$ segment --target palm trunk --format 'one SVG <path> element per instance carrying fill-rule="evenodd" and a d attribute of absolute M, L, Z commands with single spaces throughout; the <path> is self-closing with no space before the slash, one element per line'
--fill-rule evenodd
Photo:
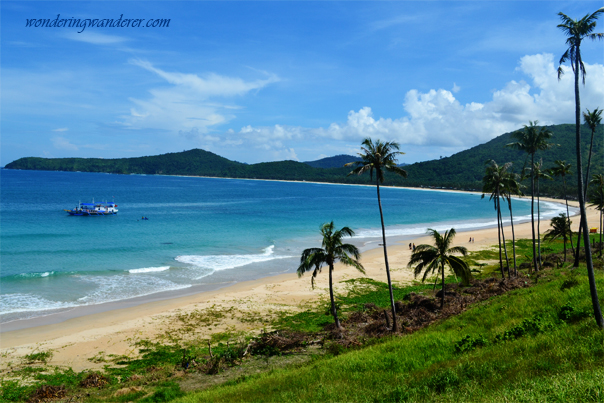
<path fill-rule="evenodd" d="M 604 210 L 600 210 L 600 257 L 602 257 L 602 249 L 604 249 L 602 243 L 602 223 L 603 225 L 602 217 L 602 211 Z"/>
<path fill-rule="evenodd" d="M 576 141 L 578 189 L 579 204 L 582 221 L 580 231 L 582 228 L 584 237 L 586 262 L 589 281 L 590 291 L 594 313 L 594 317 L 599 328 L 604 329 L 604 320 L 600 306 L 597 291 L 590 245 L 585 205 L 585 201 L 583 185 L 581 150 L 580 111 L 579 80 L 579 62 L 580 56 L 579 49 L 580 43 L 578 43 L 575 58 L 575 97 L 576 109 L 575 113 L 576 121 Z"/>
<path fill-rule="evenodd" d="M 569 229 L 570 229 L 571 225 L 569 211 L 567 195 L 566 189 L 566 185 L 565 176 L 563 176 L 563 186 L 565 198 L 567 213 L 567 217 Z M 570 235 L 571 250 L 575 251 L 574 250 L 574 248 L 572 236 L 572 229 Z"/>
<path fill-rule="evenodd" d="M 377 191 L 378 202 L 381 222 L 383 243 L 385 266 L 386 270 L 389 289 L 393 322 L 392 332 L 398 331 L 396 314 L 393 293 L 388 261 L 387 252 L 387 248 L 385 232 L 385 228 L 382 209 L 381 202 L 379 187 L 379 173 L 380 172 L 376 173 Z"/>
<path fill-rule="evenodd" d="M 516 278 L 518 274 L 517 271 L 516 256 L 515 241 L 515 237 L 513 219 L 512 207 L 511 196 L 510 196 L 508 200 L 509 207 L 511 220 L 512 237 L 513 239 L 512 243 L 513 249 L 513 257 L 514 271 Z"/>
<path fill-rule="evenodd" d="M 497 217 L 498 240 L 499 250 L 500 271 L 501 271 L 502 278 L 505 279 L 505 275 L 503 267 L 502 259 L 501 242 L 501 229 L 499 217 L 498 199 L 499 197 L 497 194 L 495 197 L 495 202 Z"/>
<path fill-rule="evenodd" d="M 539 269 L 543 268 L 542 267 L 541 249 L 540 228 L 540 204 L 539 183 L 539 179 L 537 179 L 537 197 L 538 217 L 537 230 L 538 252 L 538 257 Z"/>
<path fill-rule="evenodd" d="M 564 263 L 566 262 L 567 252 L 566 244 L 567 240 L 566 236 L 563 237 L 564 257 Z"/>
<path fill-rule="evenodd" d="M 441 311 L 444 307 L 445 295 L 445 272 L 444 261 L 441 265 L 442 273 L 442 286 L 441 305 Z"/>
<path fill-rule="evenodd" d="M 333 263 L 329 263 L 329 286 L 330 294 L 331 306 L 332 314 L 334 318 L 336 328 L 339 329 L 341 328 L 339 320 L 337 314 L 337 312 L 333 290 L 333 286 L 332 273 L 334 269 Z"/>
<path fill-rule="evenodd" d="M 573 267 L 578 269 L 580 257 L 580 247 L 582 234 L 583 222 L 583 217 L 580 217 L 580 223 L 579 227 L 578 234 L 577 244 L 574 257 L 574 262 Z"/>
<path fill-rule="evenodd" d="M 534 154 L 531 154 L 531 220 L 532 238 L 533 260 L 533 267 L 535 271 L 538 271 L 537 264 L 537 258 L 535 240 L 534 214 L 534 158 Z"/>
<path fill-rule="evenodd" d="M 506 265 L 508 274 L 508 278 L 510 278 L 509 261 L 508 255 L 507 252 L 507 247 L 505 237 L 503 220 L 500 208 L 500 199 L 498 202 L 498 215 L 501 222 L 501 226 L 502 240 L 504 249 Z"/>

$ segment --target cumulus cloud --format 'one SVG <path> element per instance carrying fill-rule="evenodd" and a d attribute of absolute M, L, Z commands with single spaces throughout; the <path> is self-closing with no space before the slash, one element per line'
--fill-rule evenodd
<path fill-rule="evenodd" d="M 414 89 L 407 92 L 402 106 L 407 115 L 399 118 L 375 118 L 369 106 L 349 112 L 345 124 L 333 123 L 328 128 L 308 128 L 280 126 L 255 128 L 250 126 L 243 127 L 238 134 L 250 140 L 257 139 L 258 147 L 287 148 L 286 140 L 316 137 L 327 137 L 338 140 L 358 141 L 365 137 L 386 138 L 405 144 L 422 146 L 426 145 L 448 147 L 468 147 L 485 142 L 503 133 L 516 130 L 534 119 L 545 125 L 574 122 L 574 84 L 572 70 L 558 80 L 552 54 L 525 55 L 519 62 L 517 70 L 527 77 L 528 81 L 510 81 L 503 88 L 493 91 L 492 100 L 485 103 L 472 102 L 463 104 L 453 96 L 460 88 L 454 83 L 453 92 L 442 89 L 434 89 L 423 93 Z M 594 108 L 601 105 L 604 98 L 604 66 L 597 64 L 586 64 L 588 85 L 581 87 L 581 101 L 584 108 Z"/>
<path fill-rule="evenodd" d="M 258 90 L 272 83 L 279 81 L 278 77 L 270 74 L 265 78 L 252 81 L 246 81 L 237 77 L 229 77 L 212 73 L 208 73 L 202 76 L 177 72 L 168 72 L 154 66 L 149 61 L 137 60 L 130 60 L 130 64 L 140 67 L 160 77 L 169 85 L 149 90 L 150 97 L 145 99 L 130 98 L 131 102 L 135 105 L 128 115 L 122 116 L 124 125 L 133 129 L 150 128 L 169 131 L 177 130 L 182 134 L 197 130 L 194 137 L 207 132 L 209 128 L 226 122 L 233 118 L 233 114 L 239 107 L 218 102 L 217 99 L 244 95 L 253 90 Z"/>

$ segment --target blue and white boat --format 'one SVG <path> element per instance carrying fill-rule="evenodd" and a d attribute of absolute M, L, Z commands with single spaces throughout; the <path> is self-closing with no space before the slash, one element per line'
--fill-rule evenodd
<path fill-rule="evenodd" d="M 114 202 L 84 203 L 80 202 L 76 208 L 72 209 L 64 209 L 69 215 L 76 216 L 97 216 L 116 215 L 118 212 L 117 206 Z"/>

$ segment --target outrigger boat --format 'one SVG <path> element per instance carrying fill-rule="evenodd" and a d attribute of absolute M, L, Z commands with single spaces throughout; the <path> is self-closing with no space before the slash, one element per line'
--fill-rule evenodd
<path fill-rule="evenodd" d="M 67 209 L 63 209 L 70 215 L 75 216 L 98 216 L 115 215 L 118 213 L 117 204 L 113 203 L 104 202 L 96 203 L 82 203 L 80 202 L 77 207 L 71 210 Z"/>

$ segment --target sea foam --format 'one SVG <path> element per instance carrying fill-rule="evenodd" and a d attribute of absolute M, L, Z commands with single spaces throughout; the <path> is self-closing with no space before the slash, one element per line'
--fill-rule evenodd
<path fill-rule="evenodd" d="M 264 252 L 259 254 L 239 255 L 189 255 L 177 256 L 175 260 L 195 267 L 217 271 L 232 269 L 254 263 L 264 262 L 279 259 L 290 258 L 291 256 L 274 255 L 274 244 L 262 250 Z"/>

